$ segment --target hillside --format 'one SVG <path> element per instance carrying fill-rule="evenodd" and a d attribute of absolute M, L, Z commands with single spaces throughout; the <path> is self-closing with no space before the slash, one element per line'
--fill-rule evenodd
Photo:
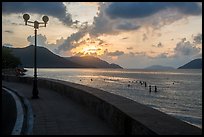
<path fill-rule="evenodd" d="M 202 69 L 202 58 L 200 59 L 195 59 L 178 68 L 179 69 Z"/>
<path fill-rule="evenodd" d="M 75 67 L 77 68 L 84 67 L 78 64 L 65 59 L 57 55 L 56 55 L 47 49 L 43 47 L 37 47 L 37 67 L 42 68 L 75 68 Z M 27 68 L 33 67 L 34 57 L 34 46 L 27 46 L 29 47 L 21 48 L 10 48 L 12 49 L 12 53 L 17 57 L 19 57 L 22 63 L 23 67 L 29 67 Z"/>
<path fill-rule="evenodd" d="M 91 56 L 77 57 L 79 56 L 74 56 L 72 57 L 66 57 L 66 59 L 72 61 L 72 62 L 76 62 L 81 65 L 85 66 L 89 68 L 89 67 L 92 68 L 123 68 L 116 64 L 110 64 L 107 62 L 95 57 Z"/>
<path fill-rule="evenodd" d="M 105 61 L 101 60 L 98 58 L 90 56 L 91 57 L 67 57 L 65 58 L 57 55 L 53 53 L 47 49 L 43 47 L 37 47 L 37 67 L 42 68 L 122 68 L 118 65 L 114 64 L 110 64 Z M 34 46 L 30 45 L 32 46 L 30 46 L 23 48 L 11 48 L 14 55 L 14 56 L 19 57 L 22 63 L 22 66 L 25 67 L 29 68 L 33 67 L 34 57 Z"/>

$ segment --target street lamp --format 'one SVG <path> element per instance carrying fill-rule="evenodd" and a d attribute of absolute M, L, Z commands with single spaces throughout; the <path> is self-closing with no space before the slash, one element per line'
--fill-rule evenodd
<path fill-rule="evenodd" d="M 47 16 L 43 16 L 42 20 L 45 22 L 40 22 L 36 21 L 32 22 L 34 21 L 29 21 L 30 17 L 28 14 L 24 14 L 23 16 L 24 22 L 25 20 L 25 25 L 30 26 L 35 28 L 34 32 L 35 34 L 35 46 L 34 50 L 35 48 L 34 53 L 34 76 L 33 85 L 32 98 L 35 99 L 39 98 L 38 94 L 37 81 L 37 70 L 36 66 L 37 62 L 36 58 L 36 54 L 37 50 L 36 52 L 37 46 L 36 48 L 37 42 L 37 29 L 40 27 L 46 27 L 46 25 L 49 19 Z M 44 26 L 39 26 L 39 24 L 44 24 Z M 27 23 L 31 23 L 35 25 L 30 25 Z"/>

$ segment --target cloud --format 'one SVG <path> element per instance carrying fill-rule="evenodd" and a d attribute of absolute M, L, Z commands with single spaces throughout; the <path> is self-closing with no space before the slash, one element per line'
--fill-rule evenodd
<path fill-rule="evenodd" d="M 116 28 L 120 30 L 128 30 L 126 31 L 131 30 L 135 30 L 140 28 L 141 27 L 128 22 L 124 22 L 126 23 L 119 24 Z"/>
<path fill-rule="evenodd" d="M 74 52 L 74 54 L 73 52 L 74 56 L 84 56 L 84 52 Z"/>
<path fill-rule="evenodd" d="M 195 36 L 193 38 L 195 44 L 202 44 L 202 34 L 198 33 L 200 34 L 198 34 Z"/>
<path fill-rule="evenodd" d="M 107 9 L 106 10 L 107 15 L 111 18 L 113 19 L 120 18 L 130 19 L 135 18 L 142 18 L 150 16 L 159 12 L 162 10 L 165 10 L 170 8 L 175 9 L 179 12 L 189 15 L 199 15 L 202 13 L 202 9 L 201 8 L 197 3 L 193 2 L 114 2 L 116 3 L 111 3 Z"/>
<path fill-rule="evenodd" d="M 91 37 L 97 37 L 98 35 L 107 34 L 116 34 L 120 33 L 118 31 L 114 31 L 114 27 L 113 27 L 115 23 L 108 18 L 104 12 L 106 7 L 108 6 L 108 3 L 99 3 L 98 12 L 96 16 L 95 15 L 94 20 L 89 33 Z"/>
<path fill-rule="evenodd" d="M 133 50 L 133 47 L 128 47 L 125 49 L 129 50 Z"/>
<path fill-rule="evenodd" d="M 47 44 L 47 39 L 45 35 L 38 34 L 37 37 L 37 46 L 46 46 Z M 30 42 L 29 45 L 34 45 L 35 43 L 35 36 L 31 36 L 31 35 L 27 37 L 27 41 Z"/>
<path fill-rule="evenodd" d="M 170 57 L 168 53 L 161 53 L 159 54 L 154 58 L 167 58 L 171 57 L 171 55 Z"/>
<path fill-rule="evenodd" d="M 77 43 L 77 41 L 78 41 L 87 34 L 88 30 L 88 28 L 85 28 L 81 29 L 77 32 L 72 34 L 71 36 L 67 37 L 67 39 L 60 45 L 58 47 L 55 51 L 58 55 L 61 51 L 65 51 L 70 50 L 77 47 L 78 46 L 80 45 L 78 44 L 75 45 L 74 42 Z"/>
<path fill-rule="evenodd" d="M 100 49 L 102 48 L 98 48 L 94 49 L 88 49 L 88 51 L 94 51 L 94 52 L 102 50 Z"/>
<path fill-rule="evenodd" d="M 156 45 L 152 45 L 152 47 L 155 47 L 160 48 L 165 46 L 160 42 Z"/>
<path fill-rule="evenodd" d="M 123 51 L 119 51 L 117 50 L 113 52 L 109 52 L 107 49 L 104 51 L 104 55 L 109 56 L 120 56 L 124 54 L 124 52 Z"/>
<path fill-rule="evenodd" d="M 50 43 L 50 45 L 47 41 L 47 37 L 44 35 L 38 34 L 37 37 L 37 46 L 40 46 L 45 47 L 54 52 L 55 52 L 55 51 L 59 45 L 60 46 L 65 40 L 65 38 L 64 40 L 62 36 L 59 40 L 58 38 L 55 43 Z M 27 37 L 27 41 L 29 42 L 29 45 L 34 45 L 35 43 L 35 36 L 31 36 L 31 35 Z"/>
<path fill-rule="evenodd" d="M 153 28 L 153 30 L 159 29 L 164 26 L 172 23 L 183 18 L 185 18 L 189 16 L 201 15 L 202 11 L 202 6 L 200 6 L 200 3 L 192 2 L 111 2 L 107 3 L 100 3 L 99 5 L 98 12 L 97 16 L 94 17 L 94 21 L 90 33 L 92 36 L 105 35 L 116 35 L 122 32 L 132 30 L 132 29 L 136 30 L 143 27 L 147 29 L 149 27 Z M 143 40 L 146 40 L 145 34 Z M 160 32 L 157 36 L 161 36 Z M 128 24 L 127 22 L 128 19 Z"/>
<path fill-rule="evenodd" d="M 98 45 L 101 46 L 102 46 L 107 43 L 105 41 L 98 38 L 97 37 L 97 41 L 99 41 Z"/>
<path fill-rule="evenodd" d="M 175 48 L 174 49 L 174 53 L 175 53 L 174 55 L 175 57 L 180 56 L 194 56 L 199 54 L 201 50 L 201 49 L 195 46 L 195 44 L 188 41 L 187 42 L 185 38 L 183 39 L 179 42 L 177 44 Z"/>
<path fill-rule="evenodd" d="M 73 22 L 72 21 L 71 14 L 70 14 L 66 12 L 67 10 L 65 6 L 62 2 L 3 2 L 2 5 L 2 13 L 5 15 L 16 13 L 33 13 L 45 15 L 50 16 L 52 16 L 59 19 L 62 22 L 67 25 L 72 25 Z"/>
<path fill-rule="evenodd" d="M 146 34 L 144 32 L 143 37 L 143 41 L 146 41 L 148 38 Z"/>
<path fill-rule="evenodd" d="M 130 37 L 123 37 L 122 40 L 128 39 Z"/>

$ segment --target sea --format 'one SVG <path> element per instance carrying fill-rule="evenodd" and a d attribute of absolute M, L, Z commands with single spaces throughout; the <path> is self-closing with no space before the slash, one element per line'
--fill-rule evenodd
<path fill-rule="evenodd" d="M 122 96 L 130 99 L 165 113 L 170 115 L 183 121 L 198 127 L 202 129 L 202 69 L 186 69 L 164 70 L 154 70 L 132 69 L 80 69 L 42 68 L 38 68 L 37 73 L 38 77 L 46 78 L 50 78 L 60 80 L 67 81 L 84 85 L 104 90 L 104 92 L 108 92 Z M 33 68 L 24 68 L 28 70 L 25 76 L 29 76 L 33 77 Z M 150 91 L 150 87 L 151 85 L 151 93 Z M 155 90 L 155 85 L 156 87 L 156 93 Z"/>

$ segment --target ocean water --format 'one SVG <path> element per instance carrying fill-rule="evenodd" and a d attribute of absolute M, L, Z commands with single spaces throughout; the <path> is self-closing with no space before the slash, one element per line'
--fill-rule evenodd
<path fill-rule="evenodd" d="M 181 120 L 196 126 L 202 128 L 202 70 L 192 70 L 188 69 L 184 70 L 157 70 L 123 69 L 57 69 L 48 69 L 42 68 L 37 70 L 38 76 L 39 77 L 49 78 L 62 80 L 72 82 L 97 88 L 115 94 L 120 95 L 151 107 L 158 110 L 175 117 Z M 33 69 L 27 68 L 26 76 L 33 76 Z M 138 81 L 146 81 L 147 87 L 143 84 Z M 152 91 L 149 93 L 149 85 L 153 86 L 152 87 Z M 157 92 L 154 92 L 155 88 L 155 84 L 157 87 Z"/>

